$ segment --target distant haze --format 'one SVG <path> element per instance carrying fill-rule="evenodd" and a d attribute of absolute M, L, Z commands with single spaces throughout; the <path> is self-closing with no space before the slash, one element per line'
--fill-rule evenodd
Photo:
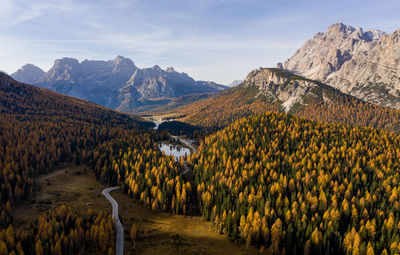
<path fill-rule="evenodd" d="M 229 0 L 166 1 L 162 0 L 148 1 L 96 0 L 83 1 L 73 0 L 60 1 L 54 0 L 20 1 L 10 0 L 0 0 L 0 69 L 12 74 L 26 63 L 32 63 L 47 71 L 53 64 L 54 59 L 68 57 L 84 60 L 113 59 L 117 54 L 131 58 L 139 67 L 148 67 L 156 64 L 162 67 L 172 66 L 179 70 L 190 74 L 197 80 L 210 80 L 223 84 L 229 84 L 235 80 L 243 80 L 249 71 L 260 66 L 275 66 L 277 62 L 283 62 L 299 48 L 305 40 L 312 37 L 316 32 L 325 31 L 330 24 L 340 22 L 369 29 L 374 28 L 383 30 L 389 33 L 397 29 L 400 23 L 400 1 L 396 0 L 369 1 L 365 0 L 311 1 L 290 0 L 278 1 L 252 0 L 247 1 Z"/>

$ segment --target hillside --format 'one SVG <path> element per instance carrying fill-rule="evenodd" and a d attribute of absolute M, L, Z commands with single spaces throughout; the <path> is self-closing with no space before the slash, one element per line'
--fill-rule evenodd
<path fill-rule="evenodd" d="M 153 124 L 131 116 L 108 109 L 90 102 L 63 95 L 30 85 L 19 83 L 1 72 L 0 77 L 0 145 L 0 205 L 0 254 L 75 254 L 81 252 L 85 254 L 112 254 L 115 249 L 115 232 L 109 212 L 99 211 L 94 212 L 90 206 L 90 201 L 86 201 L 86 207 L 73 208 L 56 205 L 60 194 L 54 194 L 54 200 L 45 199 L 46 207 L 35 203 L 34 191 L 38 192 L 36 183 L 38 175 L 49 173 L 61 165 L 89 165 L 95 156 L 96 148 L 117 138 L 130 137 L 137 144 L 141 144 L 140 151 L 152 148 L 154 143 L 162 134 L 152 133 L 149 129 Z M 41 216 L 28 215 L 32 210 L 42 212 Z M 24 225 L 24 221 L 15 219 L 22 216 L 29 221 Z M 79 195 L 75 190 L 65 195 Z M 22 212 L 15 211 L 19 206 L 23 207 Z M 81 187 L 83 191 L 89 187 Z"/>
<path fill-rule="evenodd" d="M 30 118 L 46 119 L 57 118 L 63 119 L 63 121 L 81 121 L 92 124 L 105 124 L 111 126 L 126 125 L 138 128 L 150 125 L 150 123 L 146 123 L 139 119 L 126 114 L 120 113 L 85 100 L 78 99 L 73 97 L 67 96 L 34 86 L 17 82 L 7 75 L 0 73 L 0 111 L 3 116 L 12 116 L 18 119 L 24 119 L 26 115 Z"/>
<path fill-rule="evenodd" d="M 209 127 L 224 127 L 236 119 L 267 111 L 275 111 L 284 112 L 319 121 L 374 127 L 396 132 L 400 132 L 400 111 L 394 110 L 365 102 L 345 94 L 325 84 L 302 77 L 280 69 L 272 68 L 260 68 L 249 73 L 244 82 L 238 86 L 225 91 L 216 96 L 187 105 L 172 111 L 183 120 L 191 124 Z"/>
<path fill-rule="evenodd" d="M 78 164 L 82 161 L 86 161 L 96 146 L 117 136 L 126 129 L 138 130 L 145 129 L 153 124 L 130 116 L 107 109 L 89 102 L 66 96 L 30 85 L 17 82 L 5 74 L 0 74 L 0 145 L 0 166 L 3 170 L 0 174 L 0 206 L 1 210 L 0 217 L 0 226 L 12 222 L 11 208 L 22 200 L 29 199 L 32 192 L 35 176 L 51 171 L 62 162 L 74 162 Z"/>
<path fill-rule="evenodd" d="M 400 59 L 399 55 L 400 49 L 400 29 L 388 34 L 379 30 L 363 30 L 362 28 L 346 25 L 339 22 L 328 27 L 326 33 L 318 33 L 312 38 L 306 41 L 301 48 L 296 51 L 291 58 L 284 62 L 282 68 L 301 75 L 305 77 L 323 82 L 332 86 L 347 94 L 349 94 L 365 101 L 400 110 Z"/>
<path fill-rule="evenodd" d="M 225 233 L 233 239 L 255 245 L 268 254 L 386 254 L 397 251 L 400 239 L 398 228 L 400 221 L 398 211 L 400 207 L 398 199 L 400 160 L 400 136 L 392 133 L 370 128 L 362 128 L 316 122 L 284 114 L 267 113 L 235 121 L 224 129 L 206 138 L 199 148 L 199 152 L 190 157 L 190 164 L 194 171 L 194 177 L 200 209 L 204 219 L 214 222 L 220 233 Z"/>

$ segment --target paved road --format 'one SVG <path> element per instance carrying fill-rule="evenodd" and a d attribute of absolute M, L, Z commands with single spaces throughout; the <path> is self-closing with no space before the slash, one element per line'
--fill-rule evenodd
<path fill-rule="evenodd" d="M 112 211 L 112 217 L 117 221 L 115 221 L 117 232 L 117 240 L 116 255 L 123 255 L 123 250 L 124 236 L 123 227 L 118 217 L 118 204 L 116 200 L 108 193 L 114 190 L 121 188 L 119 187 L 111 187 L 103 190 L 102 193 L 110 202 L 111 203 L 113 208 Z"/>

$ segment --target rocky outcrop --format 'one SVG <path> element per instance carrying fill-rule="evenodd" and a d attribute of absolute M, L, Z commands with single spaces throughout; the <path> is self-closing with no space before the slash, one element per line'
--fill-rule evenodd
<path fill-rule="evenodd" d="M 45 73 L 43 70 L 38 67 L 31 64 L 26 64 L 11 75 L 11 77 L 20 82 L 29 84 L 33 84 L 39 81 L 39 80 Z"/>
<path fill-rule="evenodd" d="M 385 106 L 400 109 L 400 29 L 390 34 L 377 30 L 366 30 L 338 23 L 330 26 L 325 33 L 317 33 L 313 38 L 309 40 L 289 59 L 283 64 L 283 68 L 311 79 L 319 80 L 336 88 L 343 92 L 354 96 L 360 99 Z"/>
<path fill-rule="evenodd" d="M 308 103 L 315 102 L 329 103 L 330 94 L 324 92 L 330 89 L 329 86 L 302 77 L 276 68 L 260 68 L 250 72 L 243 83 L 246 87 L 255 87 L 258 91 L 257 97 L 263 97 L 266 102 L 279 104 L 284 111 L 288 112 L 299 105 L 307 105 Z"/>

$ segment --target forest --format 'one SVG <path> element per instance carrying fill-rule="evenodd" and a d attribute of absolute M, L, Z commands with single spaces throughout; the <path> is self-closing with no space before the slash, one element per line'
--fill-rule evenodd
<path fill-rule="evenodd" d="M 39 217 L 32 226 L 30 230 L 25 230 L 15 229 L 12 224 L 5 228 L 0 230 L 0 254 L 34 254 L 38 255 L 49 254 L 76 254 L 83 251 L 87 253 L 96 254 L 108 254 L 110 255 L 115 253 L 115 240 L 116 232 L 113 226 L 113 221 L 110 215 L 104 212 L 95 213 L 90 209 L 87 211 L 75 211 L 71 208 L 64 205 L 53 209 Z"/>
<path fill-rule="evenodd" d="M 113 236 L 114 232 L 110 215 L 104 212 L 83 212 L 63 207 L 49 212 L 38 219 L 36 223 L 26 230 L 22 230 L 13 226 L 13 207 L 22 201 L 32 199 L 32 194 L 35 184 L 35 177 L 53 171 L 60 162 L 69 162 L 73 164 L 87 164 L 93 156 L 93 149 L 103 143 L 121 135 L 126 130 L 134 130 L 146 132 L 152 123 L 145 122 L 127 115 L 112 111 L 89 102 L 62 95 L 32 86 L 16 82 L 6 75 L 0 74 L 0 254 L 75 254 L 78 250 L 95 249 L 99 247 L 96 243 L 102 240 L 101 253 L 111 253 L 115 249 Z"/>
<path fill-rule="evenodd" d="M 178 162 L 171 156 L 165 156 L 159 150 L 155 142 L 163 138 L 160 132 L 161 137 L 144 133 L 139 136 L 135 136 L 130 133 L 126 136 L 117 138 L 98 147 L 94 152 L 92 166 L 98 178 L 101 182 L 113 185 L 122 185 L 125 192 L 135 199 L 142 202 L 156 211 L 162 211 L 185 214 L 189 213 L 192 209 L 192 185 L 186 177 L 182 175 L 183 169 L 183 161 Z M 169 138 L 164 132 L 164 139 Z"/>
<path fill-rule="evenodd" d="M 267 113 L 247 118 L 241 119 L 226 128 L 206 138 L 198 153 L 191 156 L 190 161 L 195 173 L 195 185 L 201 213 L 207 220 L 214 222 L 220 232 L 228 235 L 234 240 L 254 245 L 271 254 L 393 254 L 399 253 L 400 235 L 399 198 L 400 136 L 381 130 L 316 122 L 283 114 Z"/>
<path fill-rule="evenodd" d="M 336 116 L 336 121 L 359 126 L 320 122 L 276 112 L 273 105 L 271 112 L 239 119 L 230 124 L 236 117 L 225 119 L 227 127 L 202 139 L 198 152 L 188 157 L 187 163 L 193 173 L 183 175 L 184 161 L 162 154 L 156 143 L 170 139 L 169 132 L 151 130 L 152 124 L 87 102 L 18 83 L 7 77 L 0 77 L 0 254 L 73 254 L 80 250 L 113 254 L 115 247 L 115 233 L 110 216 L 107 212 L 82 211 L 66 206 L 55 208 L 43 214 L 26 229 L 13 228 L 13 207 L 22 201 L 31 199 L 36 176 L 53 171 L 61 161 L 91 166 L 100 182 L 110 185 L 121 185 L 125 193 L 153 210 L 186 215 L 199 215 L 212 222 L 219 233 L 228 235 L 232 241 L 255 246 L 264 252 L 272 254 L 393 254 L 400 252 L 399 182 L 400 152 L 400 138 L 398 134 L 373 128 L 378 127 L 394 131 L 398 130 L 398 122 L 392 120 L 398 117 L 398 112 L 357 101 L 345 101 L 346 109 L 342 111 L 332 105 L 313 105 L 313 109 L 299 109 L 298 114 L 332 123 L 328 116 Z M 243 111 L 250 115 L 254 113 L 244 106 Z M 203 120 L 212 123 L 215 116 Z M 350 114 L 350 110 L 356 110 L 358 114 Z"/>

